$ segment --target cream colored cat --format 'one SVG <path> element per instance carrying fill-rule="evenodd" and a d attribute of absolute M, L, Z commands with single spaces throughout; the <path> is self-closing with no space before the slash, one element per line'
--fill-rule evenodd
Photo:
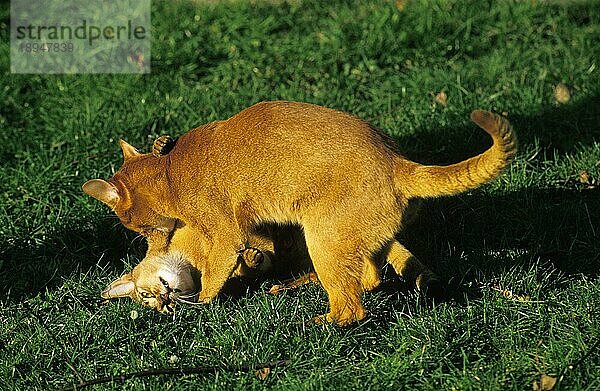
<path fill-rule="evenodd" d="M 127 297 L 147 307 L 155 309 L 162 313 L 172 313 L 176 303 L 195 303 L 199 292 L 200 280 L 198 269 L 193 265 L 193 258 L 185 253 L 185 247 L 181 247 L 181 251 L 175 247 L 189 235 L 187 227 L 182 227 L 175 232 L 172 239 L 173 247 L 166 253 L 149 244 L 148 252 L 142 261 L 134 267 L 133 272 L 125 274 L 111 283 L 100 295 L 105 299 L 111 299 Z M 268 274 L 272 269 L 272 262 L 273 252 L 266 245 L 257 243 L 263 247 L 262 251 L 255 248 L 248 248 L 239 253 L 238 264 L 233 276 L 251 278 Z"/>

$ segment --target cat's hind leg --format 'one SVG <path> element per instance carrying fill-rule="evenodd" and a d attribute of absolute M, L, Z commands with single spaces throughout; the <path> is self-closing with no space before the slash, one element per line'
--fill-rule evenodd
<path fill-rule="evenodd" d="M 410 284 L 412 284 L 420 291 L 426 292 L 435 296 L 441 293 L 442 285 L 437 276 L 417 259 L 412 253 L 396 240 L 394 240 L 389 245 L 387 256 L 387 260 L 393 267 L 396 273 L 403 278 Z"/>
<path fill-rule="evenodd" d="M 378 265 L 377 265 L 375 261 L 371 259 L 366 259 L 364 265 L 363 273 L 361 276 L 361 283 L 363 291 L 371 291 L 377 288 L 381 283 Z M 281 284 L 273 285 L 268 292 L 275 295 L 282 293 L 283 291 L 295 289 L 310 283 L 320 283 L 316 272 L 309 272 L 297 278 L 285 281 Z"/>
<path fill-rule="evenodd" d="M 356 237 L 351 235 L 343 235 L 337 238 L 331 235 L 327 235 L 327 229 L 313 230 L 305 224 L 305 234 L 307 246 L 318 278 L 328 295 L 330 311 L 325 315 L 315 318 L 318 323 L 325 321 L 340 326 L 346 326 L 354 322 L 361 320 L 366 316 L 366 312 L 362 304 L 361 297 L 362 292 L 361 277 L 363 265 L 363 259 L 358 250 L 359 246 L 348 242 L 343 238 Z"/>

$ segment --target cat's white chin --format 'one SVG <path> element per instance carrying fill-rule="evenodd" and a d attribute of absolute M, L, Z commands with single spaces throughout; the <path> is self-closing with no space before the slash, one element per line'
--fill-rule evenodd
<path fill-rule="evenodd" d="M 184 255 L 178 252 L 172 252 L 159 257 L 161 266 L 158 271 L 158 278 L 162 280 L 173 297 L 180 297 L 184 298 L 188 301 L 195 301 L 199 288 L 198 278 L 194 276 L 197 273 L 191 264 Z"/>

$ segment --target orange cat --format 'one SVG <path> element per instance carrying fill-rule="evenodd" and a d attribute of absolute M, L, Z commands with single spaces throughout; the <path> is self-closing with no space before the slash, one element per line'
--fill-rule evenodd
<path fill-rule="evenodd" d="M 152 239 L 145 257 L 132 271 L 115 280 L 100 295 L 106 299 L 128 297 L 141 304 L 163 313 L 172 313 L 176 303 L 180 302 L 193 304 L 199 291 L 199 275 L 196 260 L 205 257 L 205 253 L 188 254 L 186 247 L 193 233 L 188 226 L 175 229 L 169 241 L 169 250 L 166 254 L 163 248 L 152 245 Z M 305 272 L 311 269 L 311 264 L 300 228 L 289 226 L 263 226 L 256 229 L 250 239 L 251 247 L 243 250 L 238 257 L 238 266 L 232 274 L 237 277 L 252 278 L 269 274 L 282 274 L 288 276 L 294 273 Z M 152 154 L 157 157 L 166 155 L 175 144 L 175 140 L 169 136 L 161 136 L 153 142 Z M 290 289 L 299 282 L 279 286 L 278 290 Z M 302 281 L 309 281 L 314 272 Z M 273 264 L 276 252 L 278 261 Z M 201 249 L 205 246 L 194 246 Z"/>
<path fill-rule="evenodd" d="M 96 179 L 84 183 L 84 191 L 110 206 L 127 227 L 148 236 L 153 245 L 168 252 L 170 238 L 177 227 L 189 226 L 193 234 L 185 245 L 191 253 L 206 254 L 198 263 L 201 279 L 200 302 L 211 302 L 238 265 L 238 251 L 245 249 L 255 225 L 265 222 L 299 224 L 303 228 L 308 250 L 316 272 L 329 297 L 330 311 L 323 319 L 345 326 L 366 316 L 361 300 L 365 277 L 378 274 L 375 254 L 403 253 L 406 260 L 413 258 L 407 250 L 393 239 L 401 226 L 404 211 L 411 198 L 451 195 L 475 188 L 499 175 L 516 153 L 516 140 L 509 124 L 504 118 L 485 111 L 474 111 L 470 118 L 492 136 L 493 145 L 483 154 L 449 166 L 425 166 L 405 159 L 396 149 L 392 141 L 363 120 L 341 112 L 309 104 L 289 102 L 264 102 L 255 105 L 226 120 L 207 124 L 182 135 L 168 155 L 159 157 L 140 154 L 127 143 L 122 142 L 125 161 L 121 169 L 107 181 Z"/>

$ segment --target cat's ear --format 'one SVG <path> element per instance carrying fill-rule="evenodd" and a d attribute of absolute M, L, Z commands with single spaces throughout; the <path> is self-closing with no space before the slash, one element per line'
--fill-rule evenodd
<path fill-rule="evenodd" d="M 124 297 L 132 297 L 134 292 L 135 286 L 131 273 L 127 273 L 114 281 L 106 288 L 101 292 L 101 297 L 105 299 L 110 299 Z"/>
<path fill-rule="evenodd" d="M 125 141 L 121 139 L 119 142 L 123 153 L 124 159 L 125 161 L 133 157 L 141 155 L 136 148 L 129 144 Z"/>
<path fill-rule="evenodd" d="M 119 202 L 120 198 L 119 194 L 116 188 L 109 183 L 101 179 L 92 179 L 83 184 L 82 188 L 84 192 L 102 202 L 112 208 Z"/>

